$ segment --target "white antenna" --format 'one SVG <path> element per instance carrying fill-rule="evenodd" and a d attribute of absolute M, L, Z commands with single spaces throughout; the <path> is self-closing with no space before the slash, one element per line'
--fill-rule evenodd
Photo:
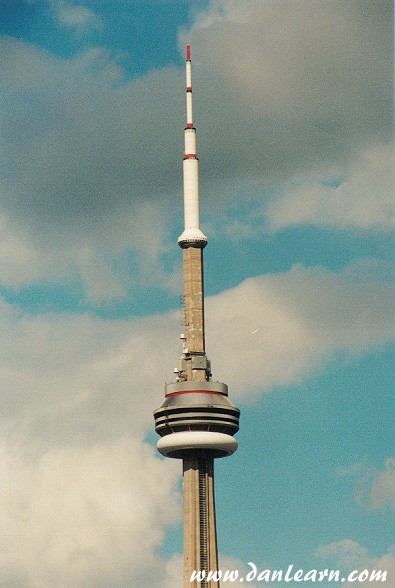
<path fill-rule="evenodd" d="M 204 247 L 207 242 L 207 238 L 200 229 L 199 192 L 199 184 L 198 161 L 196 150 L 196 130 L 193 125 L 192 92 L 192 75 L 190 53 L 190 45 L 186 45 L 186 52 L 186 126 L 184 132 L 184 156 L 183 167 L 184 189 L 184 231 L 177 241 L 181 247 L 193 244 L 199 244 L 200 247 Z"/>

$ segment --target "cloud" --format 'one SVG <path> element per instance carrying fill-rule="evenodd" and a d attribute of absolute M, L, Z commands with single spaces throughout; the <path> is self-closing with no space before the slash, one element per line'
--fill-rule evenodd
<path fill-rule="evenodd" d="M 389 144 L 392 140 L 392 67 L 392 3 L 385 1 L 373 4 L 365 1 L 313 3 L 307 1 L 213 0 L 180 39 L 192 42 L 195 77 L 200 91 L 196 108 L 199 137 L 204 146 L 202 186 L 209 198 L 205 205 L 211 213 L 223 211 L 226 222 L 223 234 L 235 238 L 258 231 L 254 205 L 244 220 L 246 203 L 262 203 L 259 229 L 278 229 L 292 224 L 309 223 L 334 229 L 357 228 L 375 231 L 392 227 L 392 195 L 393 191 L 392 150 Z M 236 197 L 240 203 L 237 220 L 230 223 L 226 213 Z M 338 189 L 327 187 L 324 181 L 329 178 L 343 179 Z M 279 197 L 268 192 L 274 186 Z"/>
<path fill-rule="evenodd" d="M 236 558 L 229 557 L 219 554 L 219 568 L 224 575 L 228 571 L 232 572 L 234 571 L 238 571 L 238 578 L 246 578 L 248 574 L 250 579 L 254 574 L 254 568 L 247 565 Z M 235 581 L 231 581 L 232 575 L 229 579 L 228 575 L 229 580 L 220 582 L 223 588 L 231 588 L 235 585 Z M 262 565 L 257 564 L 258 571 L 257 575 L 267 567 Z M 248 584 L 252 588 L 257 588 L 258 584 L 250 581 Z M 265 583 L 267 588 L 271 588 L 271 585 Z"/>
<path fill-rule="evenodd" d="M 352 162 L 350 168 L 346 171 L 347 179 L 339 180 L 339 185 L 331 186 L 317 180 L 312 182 L 299 180 L 298 184 L 271 201 L 266 208 L 265 215 L 270 228 L 276 230 L 295 224 L 309 224 L 340 229 L 355 228 L 365 230 L 382 230 L 387 231 L 393 228 L 393 194 L 394 190 L 393 173 L 393 153 L 392 146 L 377 146 L 361 154 L 359 158 Z"/>
<path fill-rule="evenodd" d="M 50 4 L 54 12 L 54 14 L 58 22 L 63 26 L 76 29 L 80 31 L 85 30 L 88 28 L 101 28 L 103 23 L 99 16 L 92 10 L 84 6 L 70 3 L 63 0 L 50 0 Z"/>
<path fill-rule="evenodd" d="M 158 554 L 166 529 L 179 522 L 180 514 L 176 462 L 161 461 L 153 456 L 152 448 L 135 440 L 122 439 L 114 443 L 98 443 L 89 448 L 73 447 L 50 449 L 37 456 L 30 455 L 2 441 L 0 474 L 2 490 L 0 505 L 1 550 L 0 567 L 0 585 L 51 588 L 100 587 L 114 586 L 121 588 L 132 585 L 161 588 L 166 566 Z"/>
<path fill-rule="evenodd" d="M 183 556 L 179 554 L 175 554 L 167 563 L 166 570 L 166 574 L 164 582 L 163 588 L 173 588 L 178 585 L 182 582 L 183 574 Z"/>
<path fill-rule="evenodd" d="M 175 139 L 177 114 L 173 94 L 177 85 L 174 70 L 154 71 L 145 78 L 128 83 L 122 81 L 122 72 L 104 49 L 92 48 L 74 58 L 61 59 L 31 45 L 9 38 L 0 38 L 0 44 L 5 56 L 1 66 L 6 96 L 1 118 L 4 126 L 3 143 L 0 148 L 7 172 L 1 187 L 1 220 L 6 229 L 0 241 L 0 266 L 3 284 L 14 288 L 31 282 L 81 279 L 85 284 L 88 297 L 95 302 L 107 297 L 122 296 L 129 288 L 147 281 L 149 275 L 156 275 L 156 284 L 164 286 L 173 277 L 164 268 L 160 256 L 167 250 L 168 240 L 171 190 L 181 197 L 181 172 L 175 147 L 182 139 Z M 139 271 L 133 276 L 121 257 L 133 250 Z M 166 96 L 166 116 L 163 116 L 163 103 L 152 103 L 151 95 Z M 159 138 L 156 121 L 163 119 L 162 132 Z M 114 265 L 125 269 L 115 271 Z"/>
<path fill-rule="evenodd" d="M 386 460 L 385 459 L 384 470 L 378 471 L 372 483 L 371 490 L 371 495 L 372 503 L 375 508 L 383 508 L 387 506 L 394 510 L 395 510 L 395 458 L 390 458 Z"/>
<path fill-rule="evenodd" d="M 177 363 L 179 352 L 179 318 L 176 312 L 129 320 L 110 321 L 87 315 L 27 315 L 3 301 L 0 315 L 2 356 L 0 394 L 3 431 L 22 430 L 27 436 L 60 444 L 74 439 L 82 443 L 102 439 L 115 440 L 133 430 L 139 436 L 152 427 L 152 412 L 161 401 L 164 379 L 172 379 L 172 367 Z M 377 273 L 376 263 L 351 266 L 339 274 L 320 268 L 293 267 L 289 272 L 251 278 L 234 288 L 206 300 L 208 354 L 213 363 L 214 377 L 229 383 L 234 401 L 247 400 L 271 388 L 298 384 L 341 352 L 350 358 L 391 341 L 391 287 Z"/>
<path fill-rule="evenodd" d="M 365 1 L 314 3 L 304 0 L 296 2 L 269 0 L 231 0 L 213 0 L 188 31 L 181 35 L 181 40 L 192 42 L 196 82 L 200 88 L 198 114 L 204 125 L 204 144 L 209 146 L 211 154 L 205 168 L 207 174 L 221 173 L 221 179 L 251 176 L 265 177 L 270 182 L 286 179 L 298 173 L 333 165 L 341 170 L 367 145 L 385 143 L 392 139 L 392 90 L 389 82 L 392 78 L 391 3 L 386 1 L 373 4 Z"/>
<path fill-rule="evenodd" d="M 128 212 L 131 219 L 136 206 L 146 203 L 161 203 L 162 214 L 166 214 L 166 197 L 181 174 L 177 146 L 182 142 L 182 132 L 178 138 L 178 118 L 176 92 L 179 81 L 176 71 L 171 69 L 156 71 L 130 82 L 123 79 L 124 72 L 111 58 L 106 50 L 93 47 L 70 59 L 59 58 L 30 44 L 3 37 L 0 46 L 6 57 L 2 63 L 2 77 L 5 87 L 5 104 L 2 114 L 4 129 L 3 141 L 8 140 L 8 149 L 2 144 L 2 156 L 8 172 L 3 187 L 2 201 L 4 212 L 13 218 L 21 218 L 37 229 L 51 231 L 54 226 L 60 238 L 67 239 L 67 231 L 80 238 L 82 231 L 97 236 L 101 232 L 115 240 L 119 235 L 114 221 L 119 220 Z M 153 95 L 162 97 L 156 102 L 151 100 Z M 158 135 L 158 120 L 162 130 Z"/>
<path fill-rule="evenodd" d="M 341 573 L 347 574 L 355 570 L 359 572 L 366 570 L 370 573 L 374 570 L 378 571 L 387 572 L 387 583 L 392 582 L 395 577 L 395 555 L 392 546 L 387 553 L 378 557 L 373 557 L 369 554 L 367 549 L 356 542 L 348 539 L 346 539 L 326 545 L 322 545 L 316 550 L 316 554 L 325 560 L 331 561 L 339 568 Z M 371 586 L 371 582 L 368 581 L 358 582 L 359 586 L 366 587 Z M 355 582 L 344 582 L 344 586 L 348 587 L 355 586 Z"/>
<path fill-rule="evenodd" d="M 21 313 L 9 304 L 1 303 L 2 342 L 5 346 L 1 364 L 1 405 L 3 428 L 11 434 L 15 430 L 45 446 L 49 439 L 52 445 L 77 442 L 84 444 L 105 439 L 113 441 L 132 432 L 141 439 L 153 423 L 152 411 L 161 403 L 166 373 L 170 373 L 178 357 L 178 317 L 172 314 L 128 321 L 107 321 L 84 315 L 57 315 L 31 316 Z M 157 342 L 153 350 L 153 339 Z"/>
<path fill-rule="evenodd" d="M 367 549 L 356 542 L 351 540 L 346 539 L 326 545 L 322 545 L 317 548 L 316 553 L 319 557 L 329 560 L 335 561 L 340 568 L 348 570 L 365 567 L 371 563 Z"/>
<path fill-rule="evenodd" d="M 36 281 L 54 281 L 58 270 L 58 280 L 81 280 L 91 301 L 122 296 L 151 273 L 162 288 L 171 288 L 173 277 L 160 258 L 167 249 L 169 232 L 180 222 L 181 186 L 182 130 L 184 126 L 184 71 L 166 67 L 132 79 L 107 49 L 92 46 L 72 57 L 62 59 L 37 46 L 9 37 L 0 37 L 1 82 L 4 95 L 0 115 L 2 134 L 0 148 L 2 169 L 0 214 L 7 226 L 7 237 L 2 237 L 0 257 L 3 284 L 13 288 Z M 239 196 L 255 185 L 248 197 L 263 204 L 267 188 L 310 176 L 321 180 L 331 176 L 347 178 L 337 190 L 321 188 L 316 182 L 281 199 L 280 213 L 269 210 L 273 227 L 300 221 L 340 227 L 354 224 L 368 229 L 386 227 L 389 180 L 384 179 L 385 146 L 391 139 L 392 87 L 391 3 L 341 2 L 320 4 L 246 0 L 215 1 L 196 17 L 192 26 L 179 36 L 182 43 L 188 38 L 193 46 L 196 115 L 205 216 L 226 217 L 237 187 Z M 65 2 L 54 3 L 59 18 L 73 29 L 94 21 L 90 8 Z M 122 260 L 131 251 L 138 256 L 138 276 L 132 276 Z M 241 222 L 232 230 L 250 235 L 248 224 Z M 306 211 L 302 219 L 297 209 Z M 343 202 L 348 204 L 343 216 Z"/>
<path fill-rule="evenodd" d="M 374 346 L 383 344 L 391 339 L 391 286 L 373 277 L 375 262 L 368 262 L 360 264 L 353 264 L 338 274 L 319 267 L 313 268 L 295 266 L 288 272 L 247 279 L 235 288 L 207 300 L 207 330 L 208 352 L 212 359 L 215 377 L 225 378 L 238 395 L 245 397 L 276 387 L 296 384 L 340 352 L 350 357 L 365 352 Z M 210 350 L 210 341 L 215 341 L 215 347 Z"/>
<path fill-rule="evenodd" d="M 362 462 L 356 463 L 346 468 L 342 468 L 335 470 L 339 475 L 346 476 L 351 476 L 355 478 L 355 494 L 356 502 L 370 509 L 383 509 L 387 508 L 395 510 L 395 458 L 391 457 L 384 461 L 384 467 L 380 469 L 373 466 L 366 457 Z"/>
<path fill-rule="evenodd" d="M 26 232 L 15 224 L 12 227 L 9 219 L 4 215 L 0 215 L 0 267 L 2 284 L 6 284 L 14 288 L 26 282 L 31 282 L 46 274 L 49 279 L 51 278 L 51 269 L 47 259 L 44 261 L 37 247 Z M 59 267 L 58 270 L 54 275 L 58 275 Z"/>
<path fill-rule="evenodd" d="M 69 588 L 74 585 L 123 588 L 132 585 L 160 588 L 177 573 L 177 561 L 164 562 L 158 555 L 166 529 L 179 520 L 177 482 L 180 471 L 178 461 L 160 461 L 142 440 L 153 427 L 152 411 L 162 402 L 164 378 L 172 379 L 171 369 L 180 353 L 177 312 L 129 320 L 110 321 L 87 315 L 49 314 L 32 316 L 3 301 L 0 309 L 2 358 L 0 368 L 1 459 L 0 474 L 3 491 L 0 503 L 0 581 L 4 586 L 49 587 Z M 271 388 L 301 382 L 340 349 L 351 356 L 384 344 L 391 336 L 389 312 L 389 287 L 373 262 L 348 268 L 338 275 L 321 268 L 296 267 L 286 273 L 253 278 L 228 291 L 207 299 L 208 352 L 213 362 L 214 376 L 231 385 L 232 399 L 239 403 Z"/>

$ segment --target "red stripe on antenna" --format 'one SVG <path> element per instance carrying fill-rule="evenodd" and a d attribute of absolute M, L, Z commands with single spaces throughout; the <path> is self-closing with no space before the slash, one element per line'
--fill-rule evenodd
<path fill-rule="evenodd" d="M 187 44 L 186 47 L 186 60 L 190 61 L 190 44 Z"/>

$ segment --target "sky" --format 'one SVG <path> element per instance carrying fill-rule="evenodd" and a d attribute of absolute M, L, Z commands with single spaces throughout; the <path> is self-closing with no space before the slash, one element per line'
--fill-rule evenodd
<path fill-rule="evenodd" d="M 202 228 L 209 240 L 205 253 L 206 340 L 214 378 L 229 384 L 230 398 L 242 411 L 238 450 L 231 458 L 216 460 L 216 507 L 221 568 L 249 571 L 248 561 L 263 569 L 294 569 L 388 570 L 387 588 L 395 587 L 394 509 L 395 479 L 393 369 L 393 222 L 392 3 L 388 0 L 80 0 L 0 0 L 0 481 L 0 588 L 173 588 L 182 584 L 181 463 L 158 455 L 152 413 L 162 402 L 165 382 L 172 382 L 181 349 L 182 258 L 176 239 L 182 231 L 182 162 L 185 113 L 184 45 L 191 42 L 200 178 Z"/>

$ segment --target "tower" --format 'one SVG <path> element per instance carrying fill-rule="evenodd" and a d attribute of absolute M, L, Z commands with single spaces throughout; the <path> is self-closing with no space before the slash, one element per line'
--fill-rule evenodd
<path fill-rule="evenodd" d="M 165 399 L 162 404 L 154 413 L 156 431 L 161 437 L 157 444 L 158 450 L 166 457 L 183 459 L 184 533 L 184 588 L 218 588 L 219 582 L 211 580 L 190 582 L 192 571 L 217 571 L 218 564 L 214 496 L 214 459 L 230 455 L 237 449 L 237 442 L 233 437 L 239 428 L 239 410 L 228 400 L 228 389 L 226 384 L 212 380 L 211 367 L 205 349 L 203 267 L 203 250 L 207 243 L 207 239 L 200 229 L 198 163 L 196 152 L 196 130 L 193 125 L 192 106 L 192 84 L 190 47 L 186 45 L 186 92 L 187 120 L 184 136 L 183 180 L 184 188 L 184 231 L 177 241 L 183 252 L 184 284 L 184 318 L 185 334 L 181 335 L 183 348 L 176 374 L 176 382 L 165 385 Z"/>

